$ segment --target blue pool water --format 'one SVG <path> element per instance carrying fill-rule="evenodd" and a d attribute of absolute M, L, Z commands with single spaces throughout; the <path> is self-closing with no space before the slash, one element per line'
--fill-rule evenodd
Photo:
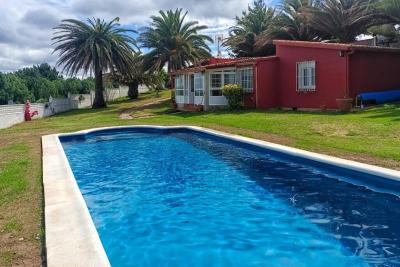
<path fill-rule="evenodd" d="M 267 150 L 240 145 L 189 131 L 121 130 L 109 132 L 105 131 L 76 137 L 61 138 L 64 149 L 112 266 L 344 266 L 400 266 L 400 197 L 395 193 L 382 193 L 349 181 L 381 179 L 343 171 L 289 158 Z"/>

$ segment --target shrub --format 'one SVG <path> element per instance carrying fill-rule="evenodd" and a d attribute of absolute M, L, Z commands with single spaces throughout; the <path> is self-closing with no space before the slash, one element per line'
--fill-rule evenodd
<path fill-rule="evenodd" d="M 237 84 L 228 84 L 223 86 L 222 92 L 223 96 L 227 99 L 228 103 L 230 109 L 237 109 L 241 107 L 242 105 L 243 96 L 243 92 L 241 86 Z"/>

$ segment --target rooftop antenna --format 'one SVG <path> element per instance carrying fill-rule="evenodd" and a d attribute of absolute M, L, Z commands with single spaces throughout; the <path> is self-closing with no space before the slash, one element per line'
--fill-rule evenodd
<path fill-rule="evenodd" d="M 222 56 L 221 48 L 224 37 L 223 34 L 217 34 L 215 37 L 215 42 L 217 42 L 217 58 L 221 58 Z"/>

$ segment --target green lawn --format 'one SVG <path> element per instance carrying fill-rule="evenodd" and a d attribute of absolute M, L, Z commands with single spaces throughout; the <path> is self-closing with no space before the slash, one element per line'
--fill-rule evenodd
<path fill-rule="evenodd" d="M 400 155 L 400 105 L 386 105 L 376 108 L 350 114 L 342 114 L 338 112 L 299 112 L 275 110 L 275 111 L 252 110 L 235 112 L 225 111 L 201 113 L 188 113 L 164 115 L 142 120 L 142 122 L 160 124 L 193 124 L 207 127 L 232 128 L 232 132 L 236 132 L 236 128 L 250 130 L 247 136 L 252 136 L 252 132 L 257 132 L 275 136 L 276 139 L 282 138 L 283 143 L 303 149 L 328 153 L 332 152 L 341 154 L 356 153 L 363 157 L 376 157 L 393 161 L 394 167 L 399 167 Z"/>
<path fill-rule="evenodd" d="M 318 152 L 334 155 L 391 168 L 400 169 L 400 105 L 386 105 L 355 113 L 343 114 L 336 112 L 322 112 L 316 113 L 308 112 L 245 110 L 236 112 L 224 111 L 197 113 L 171 113 L 169 102 L 135 110 L 134 108 L 159 99 L 152 94 L 145 94 L 136 101 L 120 100 L 110 104 L 108 108 L 97 110 L 86 109 L 73 111 L 48 118 L 20 124 L 0 131 L 0 265 L 21 265 L 38 266 L 41 260 L 42 216 L 41 150 L 40 137 L 46 134 L 74 131 L 96 127 L 119 125 L 143 124 L 178 125 L 196 125 L 252 137 Z M 133 120 L 121 120 L 118 114 L 127 109 L 132 109 Z M 161 93 L 161 98 L 168 98 L 169 92 Z"/>

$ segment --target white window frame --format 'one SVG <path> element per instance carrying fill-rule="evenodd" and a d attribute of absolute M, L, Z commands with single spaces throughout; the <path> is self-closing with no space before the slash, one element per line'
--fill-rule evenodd
<path fill-rule="evenodd" d="M 195 97 L 203 97 L 204 95 L 204 77 L 203 73 L 195 73 L 194 76 L 194 89 Z"/>
<path fill-rule="evenodd" d="M 209 79 L 210 97 L 215 97 L 222 96 L 223 79 L 223 71 L 214 71 L 216 72 L 211 72 L 209 75 Z M 213 75 L 219 75 L 220 79 L 220 87 L 217 87 L 213 86 Z M 212 95 L 213 91 L 221 91 L 221 95 L 215 96 Z"/>
<path fill-rule="evenodd" d="M 252 93 L 253 91 L 253 69 L 252 67 L 249 67 L 245 68 L 241 68 L 237 69 L 237 79 L 238 83 L 242 88 L 243 91 L 248 93 Z"/>
<path fill-rule="evenodd" d="M 223 83 L 222 87 L 227 84 L 236 84 L 237 79 L 236 75 L 236 71 L 234 70 L 227 70 L 229 71 L 224 71 L 223 74 Z M 225 75 L 231 75 L 233 77 L 233 81 L 232 82 L 228 82 L 225 80 L 229 80 L 224 78 L 226 78 Z"/>
<path fill-rule="evenodd" d="M 296 65 L 296 75 L 297 91 L 303 92 L 306 91 L 316 91 L 316 62 L 314 61 L 305 61 L 301 62 L 297 62 Z"/>
<path fill-rule="evenodd" d="M 175 80 L 175 96 L 184 96 L 185 94 L 185 75 L 181 74 L 180 75 L 176 75 Z"/>
<path fill-rule="evenodd" d="M 225 84 L 235 84 L 237 79 L 235 70 L 222 70 L 218 71 L 215 71 L 210 73 L 209 76 L 209 83 L 210 93 L 210 97 L 222 97 L 222 88 L 223 88 Z M 213 87 L 212 83 L 213 79 L 212 75 L 219 75 L 221 80 L 220 84 L 222 85 L 219 87 Z M 232 78 L 233 76 L 233 81 L 229 83 L 226 78 L 225 75 L 231 75 Z M 212 91 L 220 91 L 219 94 L 221 95 L 214 96 L 212 95 Z"/>

